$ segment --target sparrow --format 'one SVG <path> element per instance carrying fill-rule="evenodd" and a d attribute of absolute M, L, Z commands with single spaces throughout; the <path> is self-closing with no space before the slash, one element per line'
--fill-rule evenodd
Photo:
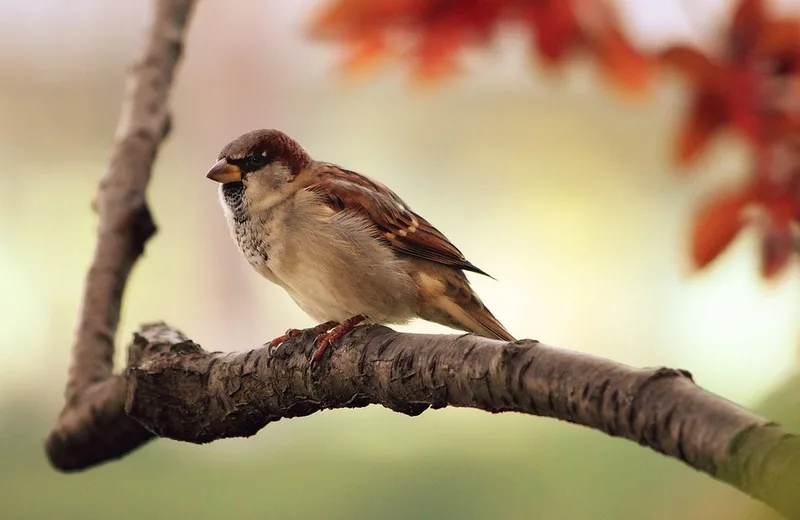
<path fill-rule="evenodd" d="M 220 183 L 219 198 L 231 235 L 244 258 L 261 276 L 283 288 L 301 309 L 320 324 L 313 328 L 316 340 L 312 363 L 318 361 L 328 346 L 360 323 L 401 324 L 419 318 L 489 338 L 515 342 L 514 338 L 482 302 L 470 286 L 464 271 L 490 276 L 467 260 L 451 241 L 382 183 L 334 164 L 315 160 L 294 140 L 279 130 L 265 129 L 248 132 L 225 145 L 206 177 Z M 270 342 L 272 351 L 304 330 L 292 329 Z"/>

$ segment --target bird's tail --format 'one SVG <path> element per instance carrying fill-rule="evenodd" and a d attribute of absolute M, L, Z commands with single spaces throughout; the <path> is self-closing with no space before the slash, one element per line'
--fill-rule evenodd
<path fill-rule="evenodd" d="M 484 337 L 510 341 L 517 341 L 483 303 L 474 292 L 463 274 L 453 272 L 451 276 L 447 276 L 441 287 L 442 291 L 435 294 L 429 294 L 427 304 L 419 316 L 425 319 L 442 324 L 446 326 L 476 334 Z"/>
<path fill-rule="evenodd" d="M 456 320 L 461 326 L 460 328 L 484 337 L 498 339 L 512 342 L 516 340 L 482 302 L 477 296 L 473 294 L 473 298 L 466 304 L 459 305 L 452 314 L 452 318 Z"/>

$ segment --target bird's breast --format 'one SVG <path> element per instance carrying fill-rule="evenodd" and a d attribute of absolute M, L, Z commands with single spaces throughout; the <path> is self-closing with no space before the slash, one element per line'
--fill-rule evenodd
<path fill-rule="evenodd" d="M 356 315 L 365 315 L 378 322 L 405 322 L 415 314 L 418 300 L 417 286 L 407 271 L 405 261 L 397 257 L 387 245 L 376 239 L 370 223 L 360 216 L 344 213 L 332 216 L 312 200 L 300 196 L 265 210 L 253 211 L 247 207 L 247 200 L 234 188 L 222 192 L 222 200 L 231 233 L 241 252 L 251 266 L 264 277 L 284 288 L 301 309 L 318 321 L 340 321 Z"/>
<path fill-rule="evenodd" d="M 235 239 L 239 248 L 243 255 L 250 265 L 260 271 L 268 267 L 270 259 L 270 248 L 269 235 L 265 234 L 257 225 L 253 225 L 253 222 L 248 220 L 240 223 L 235 223 L 234 230 Z"/>
<path fill-rule="evenodd" d="M 244 196 L 244 187 L 241 181 L 222 185 L 220 192 L 221 202 L 231 235 L 241 253 L 251 266 L 264 275 L 268 277 L 271 242 L 270 238 L 273 234 L 269 224 L 262 216 L 252 214 L 248 212 Z"/>

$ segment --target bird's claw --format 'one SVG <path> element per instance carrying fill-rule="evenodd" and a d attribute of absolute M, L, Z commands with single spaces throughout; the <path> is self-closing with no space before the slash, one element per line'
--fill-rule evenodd
<path fill-rule="evenodd" d="M 310 364 L 313 369 L 324 354 L 328 347 L 354 328 L 367 317 L 361 315 L 357 315 L 337 324 L 332 328 L 319 334 L 315 341 L 316 348 L 312 354 Z"/>
<path fill-rule="evenodd" d="M 269 351 L 270 356 L 274 356 L 280 352 L 280 349 L 286 341 L 299 335 L 303 333 L 303 330 L 299 329 L 288 329 L 284 334 L 272 340 L 267 344 Z"/>
<path fill-rule="evenodd" d="M 319 335 L 315 340 L 315 349 L 311 357 L 310 364 L 312 368 L 316 366 L 329 345 L 334 340 L 330 337 L 333 335 L 332 332 L 327 332 Z"/>
<path fill-rule="evenodd" d="M 339 323 L 330 321 L 332 322 L 326 322 L 307 329 L 289 329 L 282 335 L 274 339 L 267 343 L 270 355 L 271 356 L 279 355 L 281 352 L 281 347 L 289 340 L 303 334 L 308 331 L 312 331 L 316 337 L 320 336 L 340 324 Z"/>
<path fill-rule="evenodd" d="M 360 315 L 349 318 L 340 323 L 331 321 L 323 323 L 308 329 L 290 329 L 286 331 L 284 335 L 278 337 L 270 341 L 267 345 L 271 357 L 280 354 L 281 348 L 287 341 L 308 331 L 312 331 L 315 335 L 315 349 L 311 357 L 310 363 L 312 370 L 316 365 L 330 345 L 339 339 L 366 318 Z"/>

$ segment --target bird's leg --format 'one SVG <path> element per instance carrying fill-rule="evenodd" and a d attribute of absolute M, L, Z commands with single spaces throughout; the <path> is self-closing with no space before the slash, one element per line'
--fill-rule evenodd
<path fill-rule="evenodd" d="M 314 331 L 315 337 L 330 330 L 340 323 L 333 321 L 329 321 L 324 323 L 323 323 L 307 329 L 288 329 L 285 334 L 278 337 L 269 342 L 268 345 L 270 350 L 270 354 L 275 354 L 282 344 L 286 341 L 299 335 L 309 330 Z"/>
<path fill-rule="evenodd" d="M 317 348 L 312 355 L 311 362 L 312 364 L 320 359 L 329 345 L 337 340 L 350 331 L 361 322 L 365 320 L 367 316 L 357 315 L 343 321 L 328 331 L 325 331 L 319 334 L 316 340 L 317 344 Z"/>

